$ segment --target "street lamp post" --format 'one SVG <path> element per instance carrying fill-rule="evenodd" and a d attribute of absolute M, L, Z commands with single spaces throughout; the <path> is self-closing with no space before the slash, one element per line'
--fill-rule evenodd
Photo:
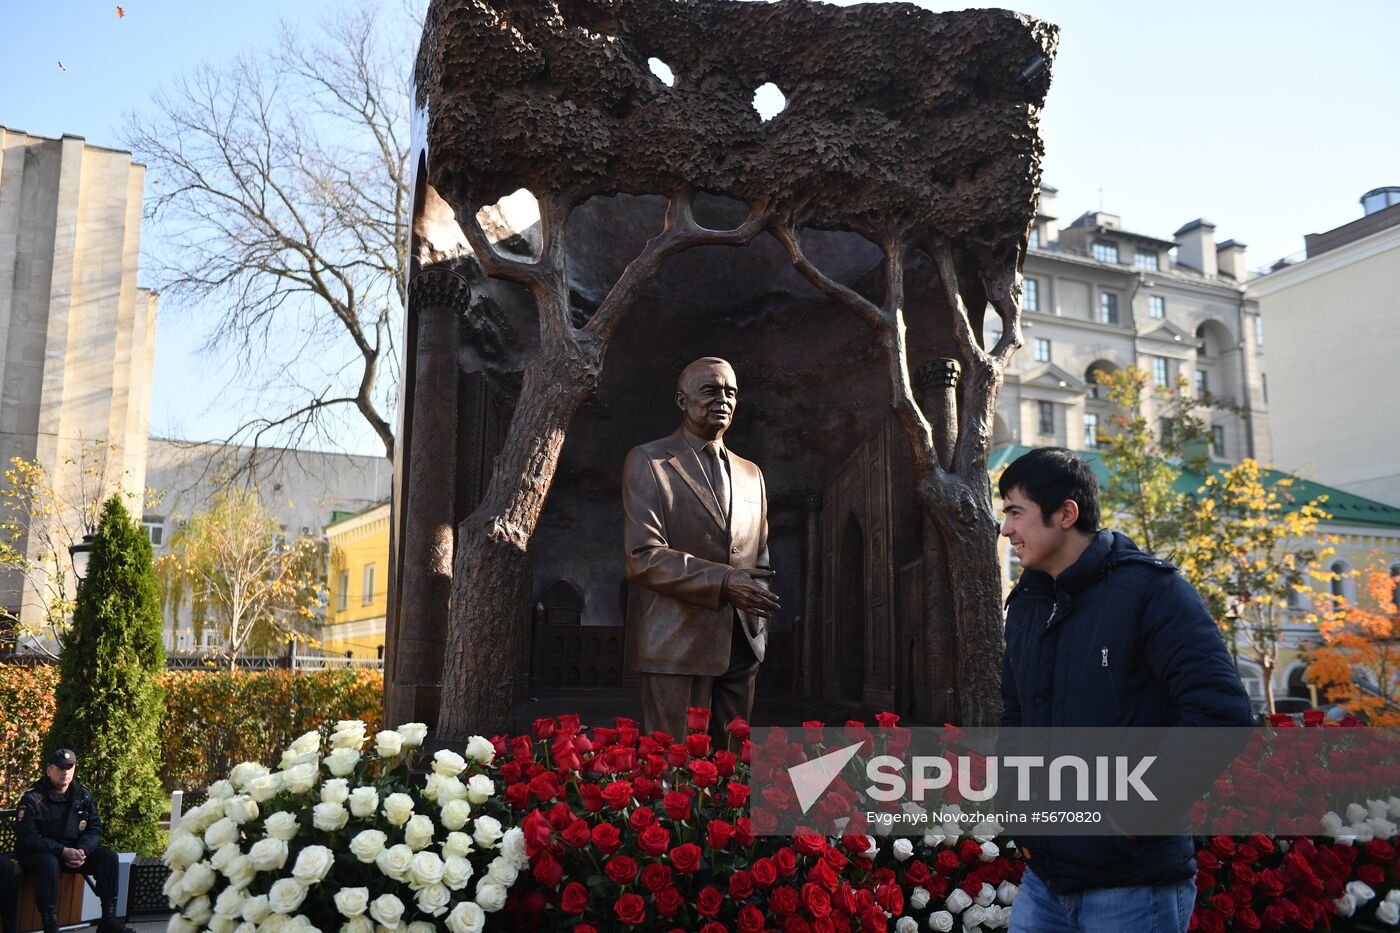
<path fill-rule="evenodd" d="M 81 542 L 70 545 L 69 549 L 75 574 L 79 587 L 87 575 L 93 544 L 94 536 L 90 533 L 85 533 Z"/>

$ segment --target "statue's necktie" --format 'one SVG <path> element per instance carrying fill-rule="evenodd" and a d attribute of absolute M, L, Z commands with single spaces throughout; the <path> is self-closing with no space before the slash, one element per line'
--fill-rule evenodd
<path fill-rule="evenodd" d="M 705 444 L 704 448 L 708 462 L 711 484 L 717 500 L 721 513 L 728 520 L 730 512 L 730 483 L 726 468 L 717 443 L 712 441 Z"/>

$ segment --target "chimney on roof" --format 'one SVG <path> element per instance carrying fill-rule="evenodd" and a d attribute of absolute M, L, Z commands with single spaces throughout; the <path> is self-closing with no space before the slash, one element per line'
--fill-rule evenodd
<path fill-rule="evenodd" d="M 1058 191 L 1054 187 L 1042 184 L 1039 192 L 1036 222 L 1040 230 L 1040 241 L 1042 245 L 1047 245 L 1058 241 L 1059 237 L 1058 227 L 1057 198 Z"/>
<path fill-rule="evenodd" d="M 1361 196 L 1360 201 L 1363 207 L 1364 216 L 1368 216 L 1374 213 L 1400 203 L 1400 187 L 1389 186 L 1370 190 Z"/>
<path fill-rule="evenodd" d="M 1238 283 L 1244 282 L 1248 274 L 1246 269 L 1245 258 L 1246 245 L 1232 239 L 1223 242 L 1216 247 L 1216 255 L 1218 271 L 1221 276 L 1232 278 Z"/>
<path fill-rule="evenodd" d="M 1178 264 L 1194 269 L 1208 278 L 1215 278 L 1218 273 L 1216 249 L 1214 242 L 1214 225 L 1206 220 L 1198 218 L 1178 229 L 1174 235 L 1178 251 Z"/>

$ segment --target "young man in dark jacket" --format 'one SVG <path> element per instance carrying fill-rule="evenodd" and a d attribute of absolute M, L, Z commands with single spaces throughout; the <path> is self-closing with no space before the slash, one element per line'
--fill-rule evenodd
<path fill-rule="evenodd" d="M 1003 727 L 1247 727 L 1253 724 L 1248 698 L 1217 628 L 1193 587 L 1167 562 L 1144 553 L 1120 533 L 1100 530 L 1096 482 L 1086 463 L 1067 449 L 1046 448 L 1031 451 L 1008 466 L 999 482 L 1005 515 L 1001 530 L 1018 556 L 1024 572 L 1007 600 L 1006 645 L 1002 676 Z M 1186 930 L 1194 907 L 1196 865 L 1190 836 L 1125 836 L 1017 836 L 1028 854 L 1028 867 L 1012 913 L 1011 930 L 1020 933 L 1151 933 Z"/>
<path fill-rule="evenodd" d="M 102 908 L 102 917 L 98 925 L 99 933 L 134 933 L 116 917 L 118 862 L 115 852 L 100 845 L 102 829 L 96 806 L 89 791 L 75 779 L 76 754 L 68 749 L 57 749 L 49 756 L 45 774 L 20 799 L 17 832 L 19 861 L 33 882 L 36 902 L 41 914 L 45 933 L 57 933 L 59 924 L 56 909 L 60 872 L 80 873 L 93 877 Z"/>

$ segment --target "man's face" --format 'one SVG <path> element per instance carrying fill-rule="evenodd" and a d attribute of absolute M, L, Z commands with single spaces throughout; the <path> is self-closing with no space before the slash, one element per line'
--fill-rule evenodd
<path fill-rule="evenodd" d="M 1004 518 L 1001 527 L 1001 534 L 1008 538 L 1023 568 L 1050 572 L 1059 565 L 1058 557 L 1067 544 L 1073 522 L 1069 520 L 1068 527 L 1063 527 L 1066 516 L 1064 506 L 1051 514 L 1048 523 L 1038 504 L 1025 496 L 1018 486 L 1008 491 L 1003 500 Z"/>
<path fill-rule="evenodd" d="M 50 763 L 47 767 L 47 775 L 52 785 L 61 792 L 67 790 L 73 779 L 75 772 L 75 764 L 64 767 Z"/>
<path fill-rule="evenodd" d="M 676 397 L 678 406 L 684 412 L 686 428 L 697 436 L 709 439 L 719 438 L 730 425 L 737 406 L 737 382 L 733 369 L 726 364 L 714 363 L 694 368 L 683 380 Z"/>

